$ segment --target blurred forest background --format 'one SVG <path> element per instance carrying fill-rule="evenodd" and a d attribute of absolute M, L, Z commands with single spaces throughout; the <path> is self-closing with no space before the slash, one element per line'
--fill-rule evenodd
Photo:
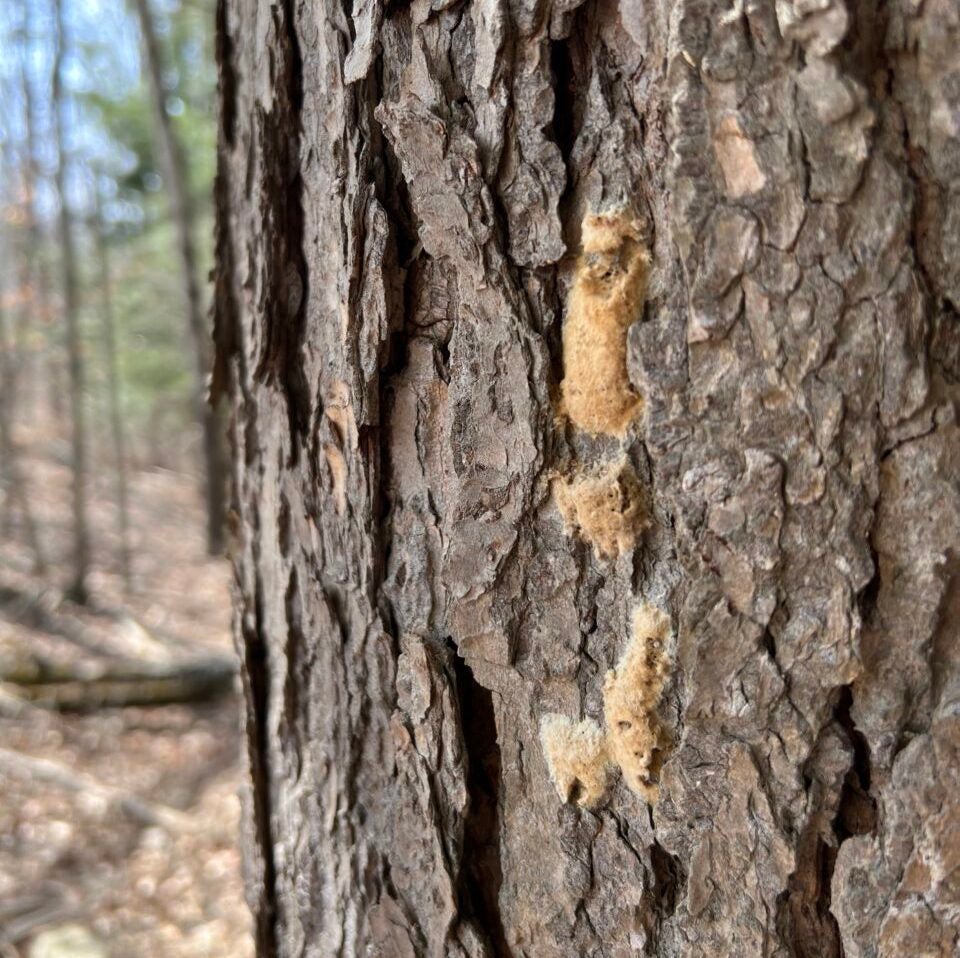
<path fill-rule="evenodd" d="M 205 402 L 210 361 L 209 311 L 216 125 L 216 74 L 213 54 L 214 0 L 0 0 L 0 826 L 0 956 L 241 956 L 252 954 L 237 853 L 238 726 L 229 620 L 229 573 L 224 552 L 225 443 L 222 417 Z"/>

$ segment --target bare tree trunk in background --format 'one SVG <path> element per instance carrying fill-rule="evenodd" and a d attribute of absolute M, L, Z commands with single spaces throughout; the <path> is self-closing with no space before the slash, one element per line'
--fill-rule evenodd
<path fill-rule="evenodd" d="M 37 290 L 34 284 L 37 261 L 40 255 L 40 236 L 34 207 L 36 196 L 36 161 L 34 155 L 35 143 L 33 133 L 33 94 L 27 70 L 26 44 L 18 50 L 18 93 L 24 106 L 25 136 L 18 171 L 22 192 L 21 198 L 26 242 L 18 251 L 21 290 L 22 294 L 15 337 L 18 352 L 33 328 L 39 326 L 36 305 Z M 39 383 L 42 378 L 40 353 L 37 349 L 28 356 L 21 355 L 19 365 L 25 367 L 27 358 L 32 369 L 25 369 L 31 403 L 35 405 L 39 392 Z M 24 39 L 30 35 L 30 13 L 24 2 L 20 7 Z M 35 408 L 29 412 L 35 415 Z"/>
<path fill-rule="evenodd" d="M 35 227 L 32 208 L 33 196 L 31 177 L 26 171 L 29 161 L 25 156 L 21 170 L 24 193 L 23 212 L 26 223 L 26 242 L 20 244 L 15 254 L 18 260 L 19 285 L 18 296 L 19 303 L 13 334 L 13 351 L 17 358 L 18 376 L 22 381 L 18 389 L 17 402 L 22 414 L 34 420 L 37 415 L 44 372 L 41 352 L 37 347 L 37 332 L 40 320 L 37 310 L 37 291 L 34 285 L 37 258 L 41 253 L 38 231 Z"/>
<path fill-rule="evenodd" d="M 960 325 L 960 27 L 954 1 L 756 0 L 433 2 L 220 0 L 218 52 L 221 90 L 215 387 L 230 391 L 235 417 L 237 629 L 246 699 L 250 771 L 246 850 L 259 956 L 350 956 L 952 956 L 958 949 L 956 859 L 960 809 Z M 650 290 L 640 304 L 645 245 L 651 253 Z"/>
<path fill-rule="evenodd" d="M 85 602 L 87 598 L 86 580 L 90 565 L 90 547 L 87 514 L 87 494 L 86 425 L 84 405 L 85 374 L 78 304 L 76 262 L 70 209 L 66 189 L 67 170 L 65 105 L 62 87 L 62 66 L 65 50 L 63 0 L 56 0 L 57 40 L 53 69 L 53 103 L 57 153 L 56 184 L 59 202 L 59 235 L 62 261 L 63 309 L 67 336 L 70 405 L 72 425 L 71 442 L 73 536 L 74 540 L 72 578 L 69 594 L 75 601 Z"/>
<path fill-rule="evenodd" d="M 118 365 L 116 327 L 114 319 L 112 296 L 112 282 L 108 245 L 100 201 L 99 190 L 95 182 L 94 193 L 96 203 L 94 228 L 99 264 L 99 283 L 102 297 L 101 306 L 102 339 L 105 365 L 108 377 L 108 396 L 115 477 L 115 486 L 118 509 L 118 527 L 121 568 L 125 590 L 129 592 L 132 586 L 132 567 L 129 540 L 128 484 L 126 440 L 123 422 L 121 388 Z"/>
<path fill-rule="evenodd" d="M 29 238 L 29 260 L 24 266 L 30 285 L 30 297 L 28 305 L 33 323 L 39 328 L 46 327 L 44 338 L 45 351 L 40 360 L 45 368 L 45 394 L 50 414 L 55 422 L 61 422 L 65 415 L 64 393 L 65 387 L 61 345 L 56 339 L 51 306 L 49 269 L 44 255 L 46 239 L 37 218 L 35 205 L 36 189 L 39 176 L 35 132 L 34 93 L 26 67 L 26 57 L 21 51 L 20 76 L 23 97 L 27 155 L 25 164 L 27 229 Z M 30 0 L 24 0 L 23 28 L 29 33 L 32 24 Z"/>
<path fill-rule="evenodd" d="M 12 506 L 15 502 L 20 514 L 28 546 L 33 556 L 33 570 L 38 576 L 46 571 L 46 559 L 33 514 L 15 440 L 15 425 L 23 391 L 23 369 L 25 353 L 23 342 L 28 309 L 27 298 L 29 282 L 28 269 L 22 269 L 19 288 L 14 290 L 11 299 L 19 302 L 17 332 L 12 331 L 6 302 L 0 302 L 0 476 L 6 489 L 1 529 L 3 535 L 9 535 L 12 529 Z M 27 177 L 7 155 L 13 149 L 6 143 L 0 153 L 0 172 L 9 174 L 15 184 L 10 192 L 15 194 L 20 189 L 20 201 L 28 218 L 32 215 L 32 195 Z M 9 242 L 2 251 L 11 258 L 28 265 L 28 255 Z M 10 291 L 5 291 L 4 300 Z"/>
<path fill-rule="evenodd" d="M 136 0 L 143 39 L 150 86 L 153 94 L 158 146 L 163 167 L 182 269 L 188 329 L 194 351 L 194 406 L 197 419 L 202 428 L 208 526 L 207 535 L 210 555 L 222 555 L 225 545 L 225 506 L 228 468 L 222 419 L 216 408 L 207 402 L 207 381 L 212 365 L 212 343 L 202 304 L 193 234 L 193 216 L 183 152 L 166 110 L 166 94 L 163 84 L 164 65 L 148 0 Z"/>
<path fill-rule="evenodd" d="M 14 437 L 14 429 L 18 378 L 16 368 L 20 358 L 20 352 L 14 344 L 6 309 L 0 304 L 0 396 L 0 462 L 3 481 L 8 491 L 9 503 L 4 502 L 3 525 L 3 534 L 8 535 L 11 527 L 10 519 L 12 511 L 9 507 L 15 501 L 19 511 L 28 546 L 33 556 L 33 573 L 42 576 L 47 567 L 45 555 L 33 515 Z"/>

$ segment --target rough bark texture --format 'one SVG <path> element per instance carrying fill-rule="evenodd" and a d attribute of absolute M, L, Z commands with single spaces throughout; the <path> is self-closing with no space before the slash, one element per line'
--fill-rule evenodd
<path fill-rule="evenodd" d="M 221 85 L 216 388 L 230 390 L 234 406 L 237 631 L 245 681 L 251 778 L 247 862 L 261 956 L 946 956 L 957 949 L 960 744 L 960 433 L 956 420 L 960 359 L 960 14 L 954 0 L 771 0 L 382 2 L 220 0 Z M 653 264 L 646 306 L 626 318 L 628 379 L 645 408 L 623 438 L 578 430 L 561 414 L 562 326 L 575 280 L 584 217 L 597 212 L 634 217 Z M 638 607 L 662 609 L 671 621 L 663 694 L 647 723 L 661 743 L 658 803 L 652 806 L 619 775 L 595 809 L 581 808 L 582 788 L 560 795 L 549 777 L 539 726 L 547 714 L 604 726 L 604 674 L 621 660 Z M 556 482 L 607 475 L 630 466 L 647 520 L 637 538 L 597 552 L 557 508 Z"/>

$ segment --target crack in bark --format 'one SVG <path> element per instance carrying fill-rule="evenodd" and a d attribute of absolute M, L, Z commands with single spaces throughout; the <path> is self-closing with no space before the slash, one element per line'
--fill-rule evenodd
<path fill-rule="evenodd" d="M 512 958 L 499 906 L 499 894 L 502 878 L 499 808 L 501 780 L 501 758 L 492 693 L 478 682 L 466 661 L 455 650 L 453 658 L 462 731 L 467 761 L 467 780 L 468 804 L 464 822 L 464 837 L 460 869 L 456 879 L 456 890 L 461 921 L 472 921 L 478 931 L 486 934 L 494 958 Z"/>
<path fill-rule="evenodd" d="M 551 71 L 553 77 L 554 109 L 552 121 L 546 133 L 557 145 L 565 172 L 565 183 L 557 201 L 557 214 L 560 220 L 562 234 L 566 232 L 565 225 L 568 218 L 566 210 L 569 202 L 572 180 L 571 172 L 573 151 L 579 131 L 576 124 L 575 109 L 577 98 L 575 84 L 575 68 L 572 50 L 573 40 L 567 38 L 553 41 L 550 46 Z M 552 401 L 559 399 L 559 384 L 563 377 L 562 348 L 562 321 L 564 309 L 559 264 L 552 264 L 552 295 L 554 310 L 554 322 L 542 331 L 550 360 L 551 381 L 550 386 Z"/>
<path fill-rule="evenodd" d="M 375 106 L 380 101 L 384 87 L 382 55 L 377 55 L 367 81 L 375 88 L 370 100 L 369 123 L 383 158 L 383 167 L 373 176 L 374 195 L 386 214 L 393 253 L 391 264 L 396 277 L 392 283 L 386 274 L 383 279 L 387 309 L 389 313 L 387 339 L 380 344 L 379 367 L 377 378 L 377 426 L 372 429 L 371 446 L 376 448 L 378 482 L 375 486 L 374 520 L 377 537 L 375 587 L 375 602 L 388 631 L 395 641 L 399 633 L 395 611 L 384 587 L 393 543 L 392 516 L 394 505 L 391 501 L 388 485 L 391 468 L 389 416 L 384 417 L 384 411 L 392 407 L 390 400 L 394 382 L 402 375 L 408 364 L 408 347 L 412 334 L 410 319 L 414 312 L 417 299 L 417 261 L 426 255 L 419 247 L 417 222 L 399 161 L 375 114 Z"/>
<path fill-rule="evenodd" d="M 840 687 L 831 723 L 824 727 L 822 735 L 832 728 L 840 732 L 852 751 L 851 761 L 843 780 L 829 824 L 831 839 L 823 837 L 824 815 L 830 808 L 813 808 L 799 837 L 796 868 L 788 881 L 788 888 L 779 896 L 777 922 L 782 936 L 793 958 L 844 958 L 844 948 L 838 922 L 832 911 L 832 879 L 840 847 L 849 837 L 873 833 L 876 826 L 876 804 L 870 793 L 871 773 L 869 748 L 866 739 L 856 727 L 851 715 L 853 699 L 851 685 Z"/>
<path fill-rule="evenodd" d="M 263 316 L 271 317 L 264 333 L 264 343 L 255 376 L 259 381 L 278 384 L 285 394 L 291 437 L 291 466 L 298 462 L 300 440 L 308 435 L 311 397 L 300 355 L 304 336 L 308 290 L 308 269 L 304 249 L 305 218 L 303 204 L 304 185 L 300 168 L 300 148 L 302 135 L 303 83 L 303 62 L 296 22 L 296 0 L 283 0 L 273 11 L 278 41 L 277 83 L 274 107 L 270 112 L 258 109 L 263 158 L 263 178 L 265 234 L 270 240 L 269 254 L 265 258 L 265 298 Z"/>
<path fill-rule="evenodd" d="M 232 286 L 234 273 L 233 240 L 230 222 L 231 196 L 228 156 L 235 146 L 237 87 L 233 42 L 228 29 L 227 0 L 218 0 L 216 12 L 216 59 L 219 83 L 218 88 L 219 116 L 217 159 L 214 186 L 214 202 L 217 213 L 215 228 L 215 257 L 212 340 L 214 347 L 209 402 L 214 408 L 230 390 L 230 361 L 238 353 L 239 311 Z"/>
<path fill-rule="evenodd" d="M 559 150 L 567 173 L 565 194 L 569 190 L 571 182 L 570 172 L 572 155 L 579 132 L 576 116 L 577 97 L 575 84 L 576 72 L 572 50 L 573 41 L 570 37 L 552 41 L 550 52 L 551 65 L 554 81 L 554 112 L 550 132 Z"/>
<path fill-rule="evenodd" d="M 853 836 L 873 833 L 876 827 L 877 819 L 876 802 L 871 793 L 871 763 L 870 748 L 865 736 L 856 726 L 851 714 L 853 699 L 852 686 L 848 685 L 841 688 L 839 700 L 835 710 L 836 721 L 845 732 L 853 751 L 853 761 L 842 786 L 837 817 L 835 825 L 840 843 Z"/>
<path fill-rule="evenodd" d="M 294 770 L 294 777 L 299 778 L 302 762 L 301 730 L 306 726 L 302 692 L 309 692 L 308 670 L 304 666 L 304 657 L 309 646 L 302 624 L 302 602 L 296 566 L 290 572 L 284 599 L 284 609 L 287 628 L 286 655 L 286 673 L 284 681 L 282 719 L 284 726 L 281 735 L 284 751 Z"/>
<path fill-rule="evenodd" d="M 249 770 L 251 783 L 254 844 L 262 863 L 261 885 L 258 900 L 253 908 L 255 944 L 258 958 L 275 958 L 279 954 L 276 927 L 277 915 L 276 870 L 273 852 L 271 787 L 269 763 L 269 731 L 268 726 L 269 694 L 268 656 L 265 640 L 262 607 L 262 586 L 258 574 L 256 584 L 253 622 L 247 613 L 239 617 L 242 641 L 243 665 L 241 672 L 247 706 L 247 734 Z"/>
<path fill-rule="evenodd" d="M 941 298 L 939 311 L 934 320 L 928 348 L 931 365 L 938 370 L 947 382 L 953 385 L 960 383 L 960 313 L 949 299 Z"/>
<path fill-rule="evenodd" d="M 237 79 L 234 67 L 234 54 L 233 41 L 228 28 L 227 0 L 217 0 L 216 13 L 216 62 L 218 67 L 220 120 L 225 145 L 232 148 L 235 142 L 237 99 Z M 227 210 L 228 206 L 217 206 L 218 209 Z"/>
<path fill-rule="evenodd" d="M 666 850 L 655 838 L 650 848 L 650 859 L 654 880 L 653 888 L 654 908 L 657 925 L 662 926 L 672 917 L 683 896 L 686 884 L 686 874 L 680 859 Z"/>

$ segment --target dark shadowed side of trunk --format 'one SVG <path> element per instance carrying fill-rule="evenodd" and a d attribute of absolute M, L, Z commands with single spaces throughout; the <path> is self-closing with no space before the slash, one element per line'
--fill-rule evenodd
<path fill-rule="evenodd" d="M 960 433 L 956 420 L 960 366 L 960 21 L 952 1 L 762 0 L 381 2 L 219 0 L 218 21 L 221 94 L 214 386 L 233 403 L 236 625 L 243 665 L 250 774 L 245 833 L 249 890 L 261 956 L 794 956 L 863 958 L 955 954 L 960 893 L 953 877 L 960 790 Z"/>

